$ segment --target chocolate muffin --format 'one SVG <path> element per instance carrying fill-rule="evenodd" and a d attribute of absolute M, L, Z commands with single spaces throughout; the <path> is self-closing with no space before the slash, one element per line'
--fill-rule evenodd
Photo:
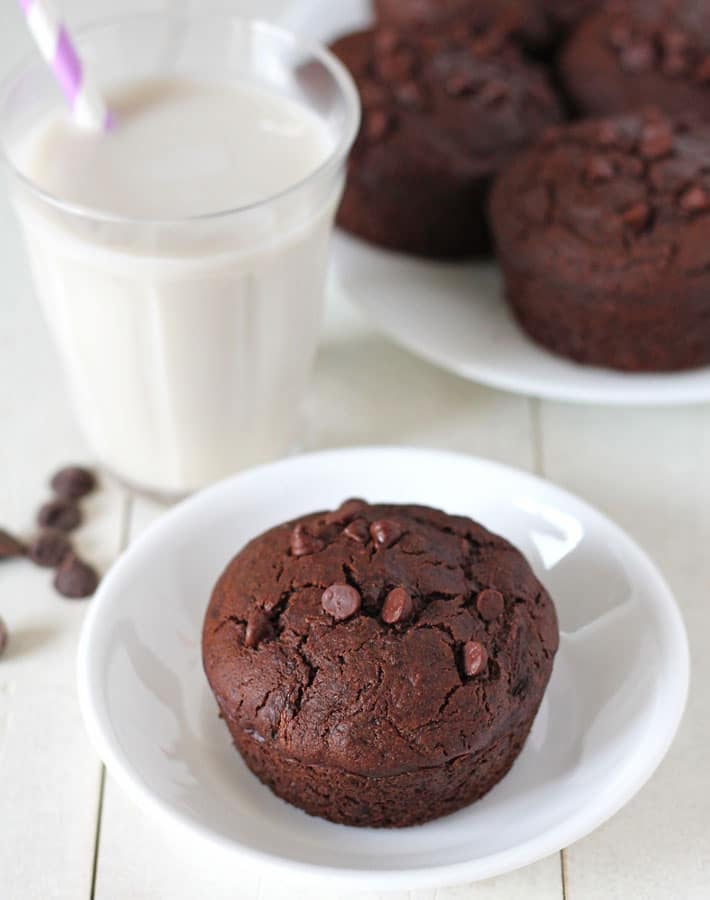
<path fill-rule="evenodd" d="M 312 814 L 341 823 L 360 826 L 405 826 L 425 822 L 463 807 L 485 794 L 506 774 L 523 747 L 549 679 L 559 638 L 554 605 L 521 554 L 510 544 L 469 519 L 420 506 L 374 505 L 351 499 L 334 512 L 313 514 L 274 528 L 252 541 L 235 556 L 217 583 L 204 621 L 203 656 L 205 671 L 235 745 L 254 774 L 281 797 Z"/>
<path fill-rule="evenodd" d="M 353 75 L 363 100 L 363 124 L 349 160 L 347 184 L 337 221 L 343 228 L 375 244 L 408 253 L 435 258 L 455 258 L 488 253 L 490 244 L 485 218 L 485 205 L 490 179 L 504 161 L 561 116 L 559 103 L 542 69 L 524 61 L 516 48 L 505 42 L 498 32 L 471 32 L 465 28 L 449 32 L 400 34 L 388 27 L 347 35 L 332 47 Z"/>
<path fill-rule="evenodd" d="M 433 27 L 445 27 L 453 24 L 466 23 L 477 29 L 482 28 L 497 27 L 519 39 L 528 47 L 538 47 L 548 44 L 550 37 L 548 20 L 542 7 L 543 0 L 374 0 L 374 8 L 378 21 L 402 28 Z"/>
<path fill-rule="evenodd" d="M 604 120 L 591 120 L 550 130 L 548 137 L 518 156 L 500 176 L 490 196 L 492 221 L 508 299 L 520 324 L 531 337 L 552 351 L 583 363 L 636 372 L 681 370 L 710 364 L 710 124 L 688 118 L 674 121 L 656 110 Z"/>
<path fill-rule="evenodd" d="M 585 19 L 563 48 L 559 62 L 559 72 L 562 83 L 573 105 L 582 115 L 606 115 L 635 110 L 651 102 L 672 115 L 687 109 L 706 114 L 710 113 L 710 3 L 699 3 L 694 0 L 627 0 L 606 5 L 600 12 Z"/>

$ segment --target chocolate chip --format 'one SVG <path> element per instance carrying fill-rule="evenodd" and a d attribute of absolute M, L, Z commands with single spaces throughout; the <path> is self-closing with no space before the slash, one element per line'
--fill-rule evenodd
<path fill-rule="evenodd" d="M 94 593 L 98 585 L 98 576 L 93 568 L 79 559 L 74 553 L 70 553 L 65 559 L 58 570 L 54 580 L 54 585 L 58 592 L 67 598 L 78 599 L 88 597 Z"/>
<path fill-rule="evenodd" d="M 475 93 L 480 83 L 479 79 L 470 72 L 464 71 L 455 71 L 446 80 L 444 87 L 449 96 L 458 97 L 468 94 Z"/>
<path fill-rule="evenodd" d="M 60 498 L 67 500 L 75 500 L 93 491 L 96 485 L 95 475 L 88 469 L 77 466 L 69 466 L 57 471 L 51 480 L 51 487 Z"/>
<path fill-rule="evenodd" d="M 3 654 L 7 646 L 9 639 L 9 632 L 6 625 L 4 621 L 0 617 L 0 657 Z"/>
<path fill-rule="evenodd" d="M 377 520 L 370 525 L 370 534 L 377 547 L 388 548 L 401 537 L 403 530 L 397 522 L 392 520 Z"/>
<path fill-rule="evenodd" d="M 343 533 L 351 540 L 361 543 L 366 543 L 370 537 L 367 523 L 362 519 L 356 519 L 348 524 L 345 528 Z"/>
<path fill-rule="evenodd" d="M 620 50 L 626 47 L 630 44 L 632 36 L 629 28 L 622 24 L 616 24 L 610 29 L 609 36 L 609 40 L 611 44 L 615 49 Z"/>
<path fill-rule="evenodd" d="M 377 53 L 388 54 L 392 53 L 400 46 L 401 40 L 400 34 L 396 29 L 390 28 L 382 28 L 377 30 L 374 36 L 374 47 Z"/>
<path fill-rule="evenodd" d="M 595 156 L 587 161 L 585 168 L 585 176 L 591 183 L 606 182 L 613 178 L 614 174 L 614 167 L 610 160 L 602 156 Z"/>
<path fill-rule="evenodd" d="M 509 87 L 505 82 L 498 80 L 493 80 L 486 83 L 481 89 L 478 94 L 478 98 L 483 105 L 490 106 L 502 101 L 509 95 Z"/>
<path fill-rule="evenodd" d="M 661 42 L 664 48 L 667 53 L 683 53 L 689 48 L 690 40 L 687 34 L 678 30 L 672 29 L 661 35 Z"/>
<path fill-rule="evenodd" d="M 413 53 L 406 49 L 400 49 L 394 53 L 382 56 L 377 61 L 377 70 L 380 77 L 387 82 L 400 82 L 410 79 L 414 72 L 415 64 L 415 59 Z"/>
<path fill-rule="evenodd" d="M 413 601 L 410 595 L 404 588 L 398 587 L 390 591 L 385 599 L 381 612 L 381 616 L 384 622 L 388 624 L 397 624 L 408 620 L 411 616 L 414 610 L 414 606 Z"/>
<path fill-rule="evenodd" d="M 419 86 L 413 81 L 408 81 L 394 87 L 394 93 L 397 100 L 402 105 L 411 109 L 421 109 L 424 105 L 422 92 Z"/>
<path fill-rule="evenodd" d="M 478 594 L 476 602 L 477 609 L 482 618 L 488 621 L 492 621 L 502 614 L 504 610 L 504 598 L 501 592 L 495 589 L 488 588 L 483 590 Z"/>
<path fill-rule="evenodd" d="M 620 59 L 621 65 L 624 70 L 631 74 L 637 74 L 646 71 L 651 68 L 654 58 L 654 54 L 652 44 L 645 42 L 638 42 L 640 43 L 629 44 L 621 50 Z"/>
<path fill-rule="evenodd" d="M 28 556 L 37 566 L 52 568 L 59 566 L 71 550 L 71 543 L 64 532 L 54 529 L 48 529 L 43 531 L 33 539 L 28 548 Z"/>
<path fill-rule="evenodd" d="M 0 560 L 23 556 L 25 552 L 25 547 L 20 541 L 5 530 L 0 529 Z"/>
<path fill-rule="evenodd" d="M 299 523 L 293 528 L 290 539 L 290 546 L 291 554 L 295 557 L 300 557 L 310 555 L 318 552 L 324 548 L 324 541 L 308 532 L 305 525 Z"/>
<path fill-rule="evenodd" d="M 618 129 L 612 122 L 606 121 L 602 121 L 599 125 L 597 131 L 597 142 L 604 147 L 618 147 L 620 136 Z"/>
<path fill-rule="evenodd" d="M 364 132 L 368 140 L 373 142 L 377 142 L 383 139 L 389 131 L 393 123 L 392 115 L 380 109 L 376 109 L 365 114 Z"/>
<path fill-rule="evenodd" d="M 688 60 L 683 54 L 677 53 L 669 53 L 664 59 L 662 65 L 662 70 L 664 74 L 670 77 L 679 77 L 686 74 L 690 67 Z"/>
<path fill-rule="evenodd" d="M 684 212 L 689 213 L 701 212 L 707 210 L 710 205 L 710 196 L 705 189 L 697 185 L 687 189 L 679 198 L 679 205 Z"/>
<path fill-rule="evenodd" d="M 380 86 L 373 82 L 368 82 L 360 85 L 360 97 L 364 108 L 369 108 L 385 104 L 388 98 L 387 92 Z"/>
<path fill-rule="evenodd" d="M 81 521 L 81 514 L 79 508 L 73 503 L 63 499 L 57 499 L 44 504 L 40 509 L 37 516 L 37 522 L 41 527 L 46 528 L 58 529 L 64 531 L 70 531 L 77 527 Z"/>
<path fill-rule="evenodd" d="M 469 641 L 464 645 L 463 652 L 463 665 L 466 675 L 470 677 L 474 677 L 482 672 L 486 667 L 488 660 L 488 654 L 485 647 L 479 642 L 475 641 Z"/>
<path fill-rule="evenodd" d="M 342 524 L 346 523 L 355 517 L 367 504 L 363 499 L 357 498 L 349 498 L 341 503 L 337 509 L 327 515 L 325 521 L 329 524 Z"/>
<path fill-rule="evenodd" d="M 361 607 L 361 596 L 355 588 L 347 584 L 340 584 L 336 583 L 327 588 L 322 595 L 322 606 L 325 611 L 339 621 L 345 620 L 356 613 Z"/>
<path fill-rule="evenodd" d="M 695 70 L 694 75 L 696 80 L 702 83 L 710 82 L 710 56 L 706 56 L 699 64 Z"/>
<path fill-rule="evenodd" d="M 667 155 L 671 150 L 673 146 L 673 133 L 669 125 L 663 122 L 652 122 L 645 125 L 642 130 L 640 144 L 640 154 L 646 159 L 655 160 Z"/>
<path fill-rule="evenodd" d="M 645 227 L 649 220 L 651 210 L 648 205 L 644 203 L 636 203 L 629 207 L 621 214 L 621 218 L 625 225 L 636 231 L 641 231 Z"/>
<path fill-rule="evenodd" d="M 261 609 L 256 609 L 251 611 L 248 617 L 245 633 L 245 646 L 252 649 L 257 647 L 260 642 L 265 638 L 270 635 L 273 629 L 270 621 Z"/>

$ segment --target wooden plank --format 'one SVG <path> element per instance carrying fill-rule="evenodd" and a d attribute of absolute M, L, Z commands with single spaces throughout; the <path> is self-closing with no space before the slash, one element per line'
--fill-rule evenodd
<path fill-rule="evenodd" d="M 666 575 L 682 609 L 690 636 L 692 661 L 691 695 L 684 722 L 667 759 L 641 793 L 608 824 L 566 851 L 567 900 L 667 900 L 668 896 L 696 900 L 707 899 L 710 882 L 710 780 L 707 763 L 707 748 L 710 742 L 710 719 L 707 714 L 710 697 L 710 662 L 706 637 L 710 630 L 710 604 L 707 597 L 710 580 L 710 483 L 707 472 L 710 455 L 710 419 L 708 407 L 647 410 L 605 410 L 546 403 L 542 410 L 542 464 L 547 476 L 599 506 L 638 539 Z"/>

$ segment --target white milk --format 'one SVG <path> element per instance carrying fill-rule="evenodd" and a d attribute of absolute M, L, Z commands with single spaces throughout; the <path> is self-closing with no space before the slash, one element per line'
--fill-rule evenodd
<path fill-rule="evenodd" d="M 288 193 L 318 168 L 332 152 L 332 139 L 315 114 L 291 100 L 248 86 L 176 81 L 142 83 L 107 97 L 118 124 L 108 136 L 78 131 L 61 112 L 32 134 L 22 152 L 22 171 L 34 184 L 65 203 L 108 214 L 67 214 L 20 187 L 17 197 L 37 287 L 66 366 L 80 423 L 100 460 L 119 475 L 140 486 L 171 493 L 187 491 L 248 465 L 284 454 L 295 439 L 299 404 L 314 352 L 319 325 L 328 240 L 342 179 L 340 171 Z M 243 209 L 287 191 L 273 203 Z M 237 209 L 244 210 L 234 215 L 211 215 Z"/>

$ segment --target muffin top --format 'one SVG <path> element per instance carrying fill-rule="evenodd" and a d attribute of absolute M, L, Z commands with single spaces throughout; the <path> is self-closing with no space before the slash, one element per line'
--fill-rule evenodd
<path fill-rule="evenodd" d="M 394 774 L 439 763 L 485 748 L 526 717 L 534 715 L 548 681 L 558 643 L 558 628 L 553 603 L 521 554 L 505 540 L 467 518 L 420 506 L 374 505 L 351 499 L 334 512 L 314 514 L 279 526 L 254 539 L 232 560 L 216 585 L 204 622 L 203 651 L 205 670 L 224 716 L 254 738 L 303 763 L 328 765 L 359 774 Z"/>
<path fill-rule="evenodd" d="M 655 109 L 643 113 L 577 123 L 551 129 L 543 139 L 516 158 L 496 181 L 491 200 L 494 230 L 500 252 L 520 267 L 558 269 L 568 263 L 576 279 L 604 278 L 610 289 L 626 290 L 643 289 L 666 276 L 705 271 L 710 264 L 710 124 L 691 117 L 671 119 Z"/>
<path fill-rule="evenodd" d="M 584 112 L 592 114 L 612 114 L 637 108 L 650 102 L 673 114 L 688 109 L 710 112 L 710 5 L 689 0 L 618 0 L 606 4 L 595 14 L 588 16 L 570 38 L 561 55 L 560 70 L 572 98 Z"/>
<path fill-rule="evenodd" d="M 420 27 L 445 26 L 463 21 L 477 28 L 498 27 L 530 46 L 538 46 L 548 43 L 550 32 L 543 4 L 553 0 L 374 0 L 375 13 L 380 21 L 403 27 Z M 576 4 L 585 0 L 575 0 Z"/>
<path fill-rule="evenodd" d="M 384 177 L 432 172 L 457 179 L 480 178 L 497 170 L 502 162 L 546 127 L 562 119 L 560 104 L 542 68 L 526 62 L 501 31 L 462 27 L 445 31 L 400 33 L 387 26 L 347 35 L 334 43 L 332 50 L 350 70 L 359 88 L 363 107 L 363 123 L 350 160 L 356 165 L 366 160 L 368 170 Z"/>

